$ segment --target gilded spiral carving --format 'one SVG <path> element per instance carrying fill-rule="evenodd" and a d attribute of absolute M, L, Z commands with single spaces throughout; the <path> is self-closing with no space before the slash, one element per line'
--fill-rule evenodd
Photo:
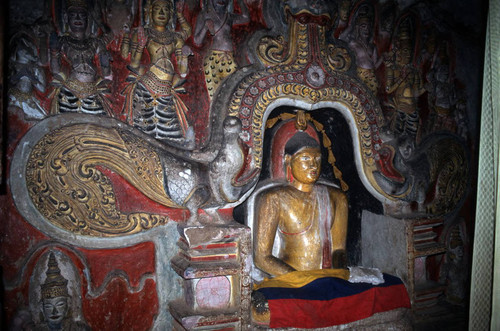
<path fill-rule="evenodd" d="M 429 156 L 431 165 L 430 174 L 431 183 L 435 183 L 433 189 L 435 198 L 428 207 L 433 214 L 444 214 L 452 211 L 465 195 L 468 188 L 469 168 L 469 163 L 464 147 L 456 140 L 451 138 L 442 140 L 435 144 L 430 150 Z"/>
<path fill-rule="evenodd" d="M 289 22 L 291 26 L 289 30 L 288 43 L 283 36 L 272 37 L 268 36 L 263 37 L 259 42 L 257 48 L 257 54 L 261 62 L 268 67 L 270 67 L 270 72 L 297 70 L 307 65 L 309 60 L 310 52 L 308 40 L 308 26 L 293 20 Z"/>
<path fill-rule="evenodd" d="M 34 205 L 47 221 L 60 228 L 79 235 L 101 237 L 110 237 L 134 234 L 170 222 L 167 216 L 145 213 L 124 213 L 118 207 L 112 182 L 105 174 L 105 169 L 115 172 L 151 199 L 166 206 L 179 207 L 165 195 L 163 184 L 163 173 L 158 153 L 141 139 L 126 131 L 120 132 L 114 129 L 106 128 L 91 124 L 78 124 L 54 130 L 47 134 L 35 145 L 26 163 L 26 183 L 30 197 Z"/>
<path fill-rule="evenodd" d="M 261 39 L 258 44 L 257 49 L 258 54 L 259 58 L 265 65 L 270 66 L 274 65 L 279 64 L 284 60 L 286 54 L 286 50 L 288 46 L 283 36 L 272 37 L 270 36 L 266 36 Z"/>

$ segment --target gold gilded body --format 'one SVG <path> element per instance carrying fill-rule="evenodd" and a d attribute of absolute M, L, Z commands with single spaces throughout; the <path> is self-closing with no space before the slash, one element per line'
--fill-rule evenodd
<path fill-rule="evenodd" d="M 136 69 L 140 75 L 144 70 L 141 66 L 141 61 L 143 57 L 143 52 L 146 48 L 150 56 L 151 64 L 149 70 L 152 73 L 160 80 L 172 82 L 172 86 L 177 83 L 176 69 L 181 79 L 186 76 L 188 68 L 187 59 L 187 55 L 182 53 L 182 49 L 184 42 L 191 34 L 191 28 L 179 10 L 177 13 L 177 18 L 181 27 L 181 31 L 177 33 L 170 28 L 169 25 L 173 11 L 169 2 L 161 0 L 157 0 L 152 2 L 147 14 L 151 25 L 145 29 L 138 29 L 132 36 L 132 40 L 131 45 L 125 43 L 122 48 L 122 56 L 127 57 L 129 50 L 131 54 L 131 60 L 130 67 Z M 171 54 L 175 54 L 177 65 L 175 69 L 171 59 Z"/>
<path fill-rule="evenodd" d="M 318 148 L 309 147 L 300 150 L 292 156 L 286 155 L 285 161 L 293 177 L 289 186 L 279 187 L 264 193 L 257 203 L 257 224 L 254 241 L 254 257 L 256 266 L 262 270 L 274 276 L 281 275 L 296 270 L 313 270 L 323 268 L 323 251 L 324 247 L 320 229 L 323 224 L 320 217 L 321 209 L 329 209 L 328 218 L 329 230 L 327 234 L 330 238 L 330 250 L 327 254 L 332 255 L 336 252 L 345 252 L 348 206 L 346 197 L 342 191 L 337 189 L 320 185 L 316 183 L 319 177 L 321 160 L 321 154 Z M 272 255 L 273 246 L 277 235 L 281 238 L 281 243 L 277 256 Z M 334 261 L 333 267 L 339 267 Z M 320 195 L 327 194 L 326 199 Z"/>

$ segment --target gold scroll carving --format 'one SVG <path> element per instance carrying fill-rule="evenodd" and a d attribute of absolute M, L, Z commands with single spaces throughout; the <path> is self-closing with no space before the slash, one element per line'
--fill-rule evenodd
<path fill-rule="evenodd" d="M 265 37 L 260 40 L 257 49 L 257 54 L 262 63 L 269 67 L 280 66 L 279 72 L 283 70 L 282 66 L 291 66 L 287 70 L 297 70 L 307 65 L 309 60 L 310 52 L 308 40 L 308 26 L 297 22 L 295 20 L 289 19 L 289 25 L 290 23 L 288 42 L 285 41 L 283 36 L 273 37 Z"/>
<path fill-rule="evenodd" d="M 111 180 L 102 172 L 107 169 L 119 175 L 153 201 L 169 207 L 182 208 L 171 201 L 165 193 L 163 183 L 163 173 L 159 156 L 155 150 L 143 140 L 126 131 L 122 131 L 91 124 L 77 124 L 52 131 L 44 136 L 33 149 L 27 161 L 26 170 L 26 183 L 32 202 L 42 215 L 53 225 L 76 234 L 99 237 L 110 237 L 128 235 L 136 233 L 165 224 L 170 221 L 167 216 L 147 213 L 127 213 L 120 211 Z"/>

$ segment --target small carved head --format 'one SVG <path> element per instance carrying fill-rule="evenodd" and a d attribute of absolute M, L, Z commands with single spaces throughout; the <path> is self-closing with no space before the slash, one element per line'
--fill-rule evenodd
<path fill-rule="evenodd" d="M 372 14 L 369 7 L 367 5 L 363 5 L 358 11 L 358 12 L 355 23 L 356 27 L 356 33 L 358 38 L 369 38 L 371 35 L 371 28 L 373 23 Z"/>
<path fill-rule="evenodd" d="M 172 16 L 172 5 L 171 1 L 165 0 L 152 0 L 147 8 L 146 19 L 148 23 L 154 26 L 164 27 L 168 25 L 171 20 Z"/>
<path fill-rule="evenodd" d="M 42 310 L 43 315 L 49 326 L 57 326 L 61 324 L 63 320 L 67 315 L 69 310 L 69 304 L 68 300 L 69 296 L 67 286 L 68 280 L 62 276 L 57 262 L 53 253 L 51 251 L 49 258 L 45 281 L 41 286 Z"/>
<path fill-rule="evenodd" d="M 88 25 L 88 11 L 87 7 L 82 4 L 78 3 L 73 3 L 69 2 L 68 5 L 68 9 L 65 18 L 71 32 L 78 33 L 85 33 L 87 29 Z"/>

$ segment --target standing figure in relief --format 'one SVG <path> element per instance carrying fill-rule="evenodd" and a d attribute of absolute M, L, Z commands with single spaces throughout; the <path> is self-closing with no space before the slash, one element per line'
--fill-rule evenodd
<path fill-rule="evenodd" d="M 399 27 L 398 36 L 394 46 L 395 50 L 395 58 L 387 63 L 385 88 L 389 99 L 389 106 L 393 108 L 395 112 L 392 122 L 392 130 L 395 135 L 399 135 L 406 134 L 415 141 L 419 132 L 420 120 L 418 110 L 418 99 L 425 91 L 423 82 L 420 71 L 413 65 L 413 41 L 410 31 L 409 21 L 405 20 Z"/>
<path fill-rule="evenodd" d="M 10 44 L 12 52 L 9 65 L 10 73 L 9 81 L 10 85 L 9 94 L 9 105 L 20 108 L 24 112 L 26 120 L 39 120 L 45 117 L 47 114 L 36 95 L 36 91 L 40 93 L 45 93 L 46 85 L 46 77 L 44 69 L 41 65 L 36 43 L 33 37 L 24 31 L 14 35 Z"/>
<path fill-rule="evenodd" d="M 183 91 L 179 86 L 183 83 L 188 73 L 188 58 L 191 50 L 183 43 L 191 34 L 191 27 L 182 14 L 183 2 L 177 2 L 177 19 L 182 29 L 178 32 L 174 31 L 173 9 L 171 0 L 154 0 L 148 2 L 146 6 L 146 26 L 137 28 L 132 34 L 130 42 L 122 44 L 122 56 L 130 55 L 130 66 L 131 74 L 128 79 L 133 82 L 125 88 L 124 92 L 126 99 L 124 112 L 130 124 L 159 140 L 172 142 L 177 145 L 189 148 L 194 148 L 194 131 L 188 125 L 186 117 L 187 108 L 175 91 Z M 141 63 L 147 52 L 151 61 L 146 66 Z M 175 55 L 176 68 L 171 56 Z"/>
<path fill-rule="evenodd" d="M 102 15 L 104 18 L 105 24 L 109 27 L 110 31 L 108 38 L 109 39 L 108 46 L 111 51 L 116 52 L 120 52 L 123 39 L 127 39 L 135 18 L 134 14 L 136 11 L 136 2 L 132 0 L 106 0 L 102 9 Z"/>
<path fill-rule="evenodd" d="M 374 71 L 382 64 L 382 59 L 378 55 L 377 49 L 375 46 L 372 33 L 373 27 L 373 9 L 369 9 L 368 5 L 363 5 L 358 10 L 355 19 L 354 27 L 346 30 L 340 35 L 340 39 L 346 41 L 354 52 L 356 56 L 357 70 L 357 75 L 376 96 L 379 85 Z"/>
<path fill-rule="evenodd" d="M 64 16 L 64 21 L 69 27 L 68 33 L 60 37 L 52 35 L 50 39 L 50 68 L 54 78 L 52 84 L 57 87 L 51 95 L 52 99 L 51 114 L 67 112 L 103 115 L 112 115 L 111 106 L 105 96 L 107 92 L 107 83 L 112 79 L 110 65 L 111 57 L 103 41 L 88 34 L 87 29 L 89 25 L 89 11 L 86 0 L 67 0 L 67 11 Z"/>
<path fill-rule="evenodd" d="M 465 245 L 467 238 L 464 232 L 465 226 L 464 222 L 462 219 L 460 222 L 449 229 L 449 233 L 446 234 L 446 244 L 447 250 L 444 258 L 444 262 L 441 268 L 439 282 L 447 284 L 446 293 L 446 300 L 452 304 L 459 305 L 464 305 L 467 297 L 466 283 L 468 278 L 467 266 L 467 258 L 465 249 Z"/>
<path fill-rule="evenodd" d="M 295 270 L 305 271 L 332 268 L 346 268 L 346 244 L 348 209 L 347 196 L 339 189 L 318 184 L 321 168 L 321 154 L 319 143 L 305 132 L 298 132 L 285 144 L 285 162 L 287 174 L 288 185 L 276 187 L 265 192 L 259 197 L 256 207 L 257 217 L 254 238 L 254 262 L 258 268 L 273 276 L 282 275 Z M 278 254 L 273 256 L 273 247 L 276 235 L 280 236 L 281 242 Z"/>
<path fill-rule="evenodd" d="M 456 92 L 450 68 L 449 57 L 446 50 L 447 46 L 446 43 L 440 47 L 438 52 L 435 57 L 427 77 L 429 82 L 426 87 L 429 92 L 428 100 L 430 109 L 432 112 L 433 121 L 429 121 L 432 125 L 428 132 L 432 132 L 445 129 L 455 132 L 456 130 L 456 125 L 453 113 L 457 99 Z"/>
<path fill-rule="evenodd" d="M 241 10 L 241 15 L 236 15 L 233 10 L 233 0 L 205 0 L 203 9 L 197 18 L 194 36 L 194 43 L 198 45 L 202 44 L 207 32 L 212 36 L 212 43 L 204 58 L 204 71 L 207 89 L 211 100 L 221 82 L 238 68 L 234 58 L 234 50 L 231 35 L 231 30 L 234 25 L 244 24 L 249 21 L 249 15 L 247 7 L 242 0 L 237 0 Z"/>

